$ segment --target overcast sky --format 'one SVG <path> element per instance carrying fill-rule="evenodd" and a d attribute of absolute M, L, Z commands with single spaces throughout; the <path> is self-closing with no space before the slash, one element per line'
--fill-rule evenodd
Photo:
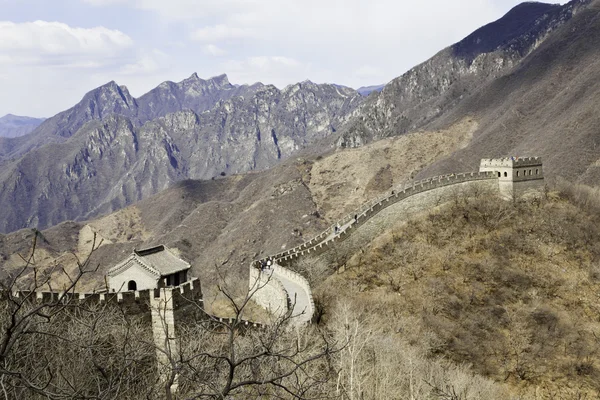
<path fill-rule="evenodd" d="M 39 117 L 48 117 L 72 106 L 88 91 L 111 80 L 128 87 L 133 96 L 138 97 L 165 80 L 180 81 L 195 72 L 203 79 L 226 72 L 231 83 L 271 83 L 281 88 L 288 84 L 304 80 L 343 84 L 354 88 L 387 82 L 483 25 L 499 18 L 521 1 L 514 0 L 163 0 L 0 0 L 0 116 L 9 113 Z"/>

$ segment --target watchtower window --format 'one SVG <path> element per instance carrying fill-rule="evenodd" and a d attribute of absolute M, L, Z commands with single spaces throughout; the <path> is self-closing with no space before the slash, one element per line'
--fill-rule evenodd
<path fill-rule="evenodd" d="M 516 174 L 517 178 L 519 175 L 519 171 L 517 171 Z"/>
<path fill-rule="evenodd" d="M 532 170 L 529 170 L 529 174 L 531 177 L 532 173 Z"/>
<path fill-rule="evenodd" d="M 539 173 L 539 169 L 536 169 L 535 172 L 536 175 L 540 174 Z"/>
<path fill-rule="evenodd" d="M 133 280 L 132 280 L 128 282 L 128 291 L 133 291 L 137 290 L 137 285 L 135 281 Z"/>
<path fill-rule="evenodd" d="M 501 177 L 501 172 L 498 172 L 498 177 Z"/>
<path fill-rule="evenodd" d="M 507 172 L 504 172 L 504 177 L 507 177 L 508 176 Z"/>

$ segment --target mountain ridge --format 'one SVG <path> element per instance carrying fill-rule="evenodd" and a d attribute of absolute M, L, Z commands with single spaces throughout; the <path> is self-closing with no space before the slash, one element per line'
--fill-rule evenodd
<path fill-rule="evenodd" d="M 478 29 L 464 39 L 442 50 L 429 59 L 389 82 L 378 95 L 368 98 L 359 117 L 343 134 L 338 143 L 338 147 L 351 147 L 386 137 L 435 126 L 434 121 L 440 119 L 466 98 L 489 82 L 502 76 L 508 72 L 546 39 L 549 34 L 568 21 L 581 9 L 585 9 L 593 0 L 573 0 L 563 6 L 549 5 L 527 2 L 515 7 L 499 19 Z M 506 26 L 513 26 L 513 19 L 529 22 L 519 28 L 522 35 L 515 37 L 511 31 L 506 37 L 497 37 L 495 28 L 504 33 Z M 477 56 L 473 58 L 473 51 L 479 51 Z"/>
<path fill-rule="evenodd" d="M 31 132 L 39 126 L 46 118 L 36 118 L 25 116 L 20 116 L 9 113 L 2 117 L 0 117 L 0 138 L 13 138 L 23 136 Z"/>
<path fill-rule="evenodd" d="M 290 85 L 281 91 L 272 85 L 232 86 L 224 75 L 218 76 L 209 85 L 195 74 L 178 84 L 165 83 L 145 98 L 134 99 L 125 88 L 112 81 L 88 93 L 75 107 L 60 114 L 27 138 L 44 146 L 32 146 L 23 156 L 15 157 L 17 150 L 9 151 L 0 170 L 0 205 L 8 211 L 0 223 L 0 231 L 11 231 L 25 226 L 48 227 L 65 220 L 87 218 L 110 212 L 147 197 L 182 179 L 209 179 L 221 175 L 268 168 L 303 148 L 334 133 L 350 116 L 361 103 L 362 97 L 353 90 L 306 82 Z M 156 99 L 163 99 L 156 114 L 161 116 L 151 119 L 142 111 Z M 49 125 L 60 127 L 58 134 L 48 130 Z M 179 109 L 192 103 L 197 110 Z M 155 94 L 166 91 L 172 95 Z M 185 97 L 185 93 L 198 95 Z"/>
<path fill-rule="evenodd" d="M 306 148 L 316 154 L 330 151 L 334 148 L 352 148 L 376 140 L 426 128 L 446 127 L 468 116 L 467 100 L 508 74 L 581 10 L 589 6 L 592 0 L 575 0 L 563 6 L 541 6 L 530 3 L 515 8 L 504 17 L 479 29 L 462 41 L 439 52 L 430 59 L 387 84 L 381 92 L 365 98 L 353 89 L 306 81 L 287 86 L 281 90 L 272 85 L 232 85 L 224 74 L 205 81 L 194 74 L 178 83 L 166 82 L 136 100 L 124 87 L 111 82 L 87 94 L 77 106 L 47 121 L 40 128 L 68 120 L 64 113 L 71 113 L 73 125 L 65 124 L 63 136 L 50 132 L 42 143 L 57 144 L 55 161 L 49 160 L 42 147 L 19 158 L 25 140 L 0 140 L 0 184 L 4 189 L 0 202 L 10 216 L 11 221 L 0 221 L 0 231 L 6 232 L 28 226 L 47 227 L 67 219 L 80 219 L 110 212 L 162 190 L 180 179 L 204 179 L 268 168 Z M 522 36 L 506 35 L 503 27 L 512 25 L 508 19 L 519 17 L 530 24 L 521 28 Z M 482 48 L 496 50 L 468 58 L 453 56 L 454 48 L 462 48 L 467 55 Z M 472 162 L 490 150 L 484 146 L 470 158 Z M 141 110 L 145 109 L 161 116 L 149 120 Z M 33 159 L 45 167 L 33 174 Z M 112 135 L 122 136 L 122 140 L 99 140 Z M 493 33 L 496 26 L 500 27 L 498 36 Z M 31 141 L 38 133 L 25 137 Z M 197 110 L 182 109 L 188 105 Z M 107 132 L 118 127 L 119 132 Z"/>

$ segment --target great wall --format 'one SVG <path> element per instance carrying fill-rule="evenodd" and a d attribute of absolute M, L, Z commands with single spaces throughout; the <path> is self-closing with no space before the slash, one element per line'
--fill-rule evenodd
<path fill-rule="evenodd" d="M 315 311 L 314 302 L 310 285 L 305 277 L 287 267 L 301 259 L 327 256 L 328 251 L 334 248 L 343 253 L 360 248 L 399 220 L 403 219 L 446 202 L 460 193 L 498 195 L 505 199 L 512 199 L 540 193 L 544 186 L 544 180 L 541 157 L 516 158 L 512 157 L 500 159 L 482 159 L 479 172 L 452 174 L 434 177 L 393 188 L 384 196 L 370 202 L 336 222 L 316 236 L 291 249 L 266 257 L 251 264 L 249 285 L 251 289 L 258 278 L 263 281 L 263 287 L 254 294 L 255 302 L 267 309 L 281 314 L 291 310 L 297 324 L 303 324 L 311 321 Z M 270 259 L 272 265 L 268 268 L 264 267 Z"/>
<path fill-rule="evenodd" d="M 343 253 L 360 248 L 399 220 L 447 202 L 461 193 L 470 194 L 498 195 L 507 200 L 538 193 L 544 188 L 544 181 L 541 157 L 525 158 L 483 159 L 477 172 L 444 175 L 430 178 L 393 188 L 385 195 L 370 202 L 336 222 L 323 232 L 295 247 L 250 263 L 248 289 L 253 301 L 270 312 L 276 318 L 286 316 L 295 328 L 311 322 L 316 308 L 308 279 L 292 269 L 293 264 L 303 259 L 329 256 L 333 248 Z M 178 351 L 176 339 L 177 326 L 200 320 L 210 321 L 219 326 L 239 328 L 262 328 L 263 324 L 236 318 L 224 318 L 204 313 L 201 286 L 198 278 L 193 278 L 177 286 L 163 287 L 153 289 L 95 293 L 59 292 L 47 291 L 6 293 L 15 301 L 61 304 L 112 303 L 122 306 L 128 313 L 150 316 L 159 371 L 168 371 L 170 367 L 168 355 L 176 358 Z M 268 259 L 272 264 L 265 269 Z"/>

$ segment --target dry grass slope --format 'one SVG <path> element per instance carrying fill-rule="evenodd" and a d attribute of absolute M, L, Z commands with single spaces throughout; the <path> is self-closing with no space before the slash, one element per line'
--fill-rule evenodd
<path fill-rule="evenodd" d="M 326 307 L 342 299 L 353 298 L 355 304 L 364 314 L 386 326 L 387 334 L 404 338 L 413 345 L 426 350 L 429 356 L 444 356 L 459 364 L 470 364 L 477 373 L 508 385 L 513 394 L 525 399 L 544 398 L 596 398 L 600 392 L 600 330 L 598 297 L 600 283 L 600 196 L 591 189 L 563 185 L 558 191 L 550 192 L 543 200 L 511 203 L 491 198 L 456 198 L 454 202 L 400 225 L 374 240 L 369 248 L 358 250 L 337 275 L 333 275 L 316 289 L 320 303 L 325 305 L 324 321 L 331 319 Z"/>

